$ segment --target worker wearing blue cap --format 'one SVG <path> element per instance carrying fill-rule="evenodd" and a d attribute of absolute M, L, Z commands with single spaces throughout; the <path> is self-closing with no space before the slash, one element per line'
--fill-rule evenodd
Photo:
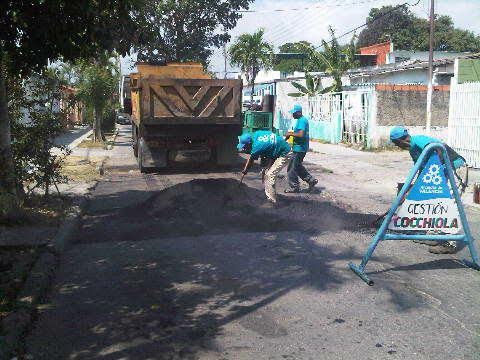
<path fill-rule="evenodd" d="M 292 156 L 291 147 L 284 138 L 272 132 L 259 130 L 252 134 L 246 133 L 239 137 L 239 143 L 237 147 L 237 151 L 249 154 L 246 163 L 242 172 L 243 176 L 247 174 L 254 161 L 260 157 L 266 157 L 269 161 L 265 175 L 265 193 L 269 202 L 276 203 L 277 199 L 275 186 L 277 177 L 282 168 L 288 163 Z"/>
<path fill-rule="evenodd" d="M 289 188 L 284 191 L 287 193 L 298 193 L 300 190 L 299 177 L 309 185 L 309 190 L 312 190 L 318 182 L 306 169 L 303 165 L 303 161 L 307 152 L 309 149 L 309 125 L 308 120 L 302 113 L 302 106 L 296 103 L 290 112 L 296 121 L 296 123 L 292 131 L 287 132 L 286 138 L 293 137 L 293 145 L 292 149 L 293 153 L 293 157 L 288 166 L 288 176 Z"/>
<path fill-rule="evenodd" d="M 412 159 L 415 163 L 418 159 L 426 146 L 432 143 L 442 143 L 441 140 L 431 137 L 423 135 L 410 135 L 405 127 L 401 126 L 394 126 L 390 132 L 390 140 L 398 147 L 408 150 Z M 467 185 L 468 175 L 468 170 L 465 159 L 446 144 L 443 144 L 447 150 L 457 180 L 457 185 L 461 194 L 463 193 Z M 429 250 L 429 252 L 439 254 L 456 253 L 456 241 L 447 242 L 417 241 L 432 246 Z M 438 150 L 438 154 L 441 160 L 442 154 Z"/>

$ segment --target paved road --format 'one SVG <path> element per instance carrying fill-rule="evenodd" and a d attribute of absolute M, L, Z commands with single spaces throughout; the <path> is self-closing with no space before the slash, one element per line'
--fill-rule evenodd
<path fill-rule="evenodd" d="M 374 287 L 368 287 L 346 268 L 346 264 L 361 257 L 375 231 L 366 225 L 388 204 L 389 187 L 381 182 L 371 188 L 364 182 L 365 172 L 355 181 L 355 175 L 341 169 L 329 174 L 322 168 L 336 162 L 328 147 L 307 157 L 309 165 L 321 180 L 323 191 L 280 197 L 280 206 L 274 210 L 266 206 L 257 174 L 248 175 L 244 186 L 238 186 L 238 172 L 206 172 L 194 174 L 141 174 L 137 171 L 126 130 L 121 132 L 109 163 L 105 179 L 97 185 L 75 247 L 62 259 L 54 289 L 26 343 L 28 352 L 36 359 L 442 359 L 480 359 L 480 277 L 451 256 L 436 256 L 428 253 L 426 247 L 407 242 L 390 242 L 380 245 L 368 269 L 376 282 Z M 353 163 L 365 160 L 359 156 Z"/>

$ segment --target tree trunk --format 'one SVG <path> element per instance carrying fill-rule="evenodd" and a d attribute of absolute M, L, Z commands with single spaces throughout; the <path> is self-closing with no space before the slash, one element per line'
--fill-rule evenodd
<path fill-rule="evenodd" d="M 2 51 L 0 47 L 0 195 L 10 194 L 16 200 L 16 186 L 11 145 L 11 137 L 10 122 L 8 114 L 8 107 L 6 83 L 6 68 Z"/>
<path fill-rule="evenodd" d="M 254 80 L 256 79 L 253 79 L 251 83 L 251 89 L 250 104 L 251 108 L 253 106 L 254 90 Z"/>
<path fill-rule="evenodd" d="M 94 128 L 93 132 L 94 138 L 94 142 L 101 141 L 103 140 L 102 129 L 102 112 L 100 109 L 96 108 L 94 109 L 95 114 Z"/>

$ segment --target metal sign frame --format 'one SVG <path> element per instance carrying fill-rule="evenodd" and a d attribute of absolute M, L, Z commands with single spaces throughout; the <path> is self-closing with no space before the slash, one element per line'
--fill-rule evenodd
<path fill-rule="evenodd" d="M 478 256 L 462 202 L 455 181 L 454 173 L 445 146 L 440 143 L 432 143 L 425 147 L 410 173 L 400 192 L 399 192 L 388 213 L 382 223 L 361 262 L 358 266 L 351 262 L 349 264 L 350 269 L 371 287 L 374 283 L 365 272 L 365 268 L 375 249 L 380 241 L 389 240 L 427 240 L 464 242 L 468 246 L 472 261 L 464 260 L 465 265 L 476 270 L 480 270 L 480 264 Z M 464 232 L 463 234 L 445 234 L 433 235 L 425 234 L 395 234 L 387 232 L 388 226 L 397 209 L 401 204 L 405 194 L 409 191 L 410 187 L 413 183 L 415 176 L 421 172 L 425 163 L 428 161 L 435 150 L 440 150 L 442 154 L 442 161 L 446 168 L 447 174 L 447 180 L 450 182 L 453 193 L 453 199 L 455 200 Z"/>

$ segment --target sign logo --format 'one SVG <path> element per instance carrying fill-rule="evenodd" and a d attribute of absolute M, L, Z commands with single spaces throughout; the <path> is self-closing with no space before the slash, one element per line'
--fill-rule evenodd
<path fill-rule="evenodd" d="M 461 228 L 461 223 L 459 216 L 458 208 L 445 175 L 445 169 L 437 154 L 433 153 L 411 188 L 407 193 L 406 199 L 397 209 L 389 224 L 389 229 L 399 231 L 432 231 L 440 233 L 453 234 L 460 232 Z"/>

